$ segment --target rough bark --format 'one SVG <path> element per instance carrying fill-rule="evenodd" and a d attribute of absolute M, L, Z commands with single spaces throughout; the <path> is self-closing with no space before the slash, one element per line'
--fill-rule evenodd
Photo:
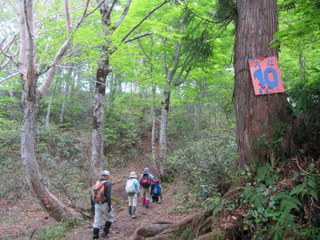
<path fill-rule="evenodd" d="M 237 5 L 236 33 L 234 69 L 235 67 L 235 88 L 234 93 L 237 128 L 237 136 L 238 152 L 240 156 L 240 165 L 245 168 L 255 160 L 264 160 L 268 157 L 266 153 L 257 149 L 257 142 L 265 133 L 266 139 L 270 140 L 272 132 L 277 122 L 286 122 L 288 116 L 285 107 L 287 102 L 286 98 L 286 94 L 281 93 L 255 96 L 249 70 L 247 58 L 258 57 L 277 56 L 278 52 L 278 48 L 270 48 L 269 44 L 273 38 L 274 33 L 277 31 L 278 22 L 277 15 L 277 0 L 238 0 Z"/>

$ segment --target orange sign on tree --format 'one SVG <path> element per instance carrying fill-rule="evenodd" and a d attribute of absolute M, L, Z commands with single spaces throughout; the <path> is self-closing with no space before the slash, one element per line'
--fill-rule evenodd
<path fill-rule="evenodd" d="M 248 59 L 250 70 L 251 75 L 254 88 L 255 95 L 261 95 L 268 94 L 285 92 L 282 80 L 279 69 L 277 57 L 273 56 L 264 58 L 260 57 L 254 58 L 250 58 Z"/>

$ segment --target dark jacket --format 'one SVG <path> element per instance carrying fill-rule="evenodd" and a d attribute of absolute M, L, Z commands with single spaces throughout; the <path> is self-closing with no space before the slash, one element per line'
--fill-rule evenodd
<path fill-rule="evenodd" d="M 101 203 L 105 203 L 107 202 L 110 208 L 111 204 L 111 185 L 112 187 L 111 183 L 106 181 L 107 180 L 102 178 L 99 180 L 97 180 L 101 182 L 105 181 L 104 186 L 105 189 L 104 194 L 105 197 L 103 202 Z M 92 197 L 92 194 L 90 199 L 91 201 L 91 206 L 94 206 L 95 203 Z"/>

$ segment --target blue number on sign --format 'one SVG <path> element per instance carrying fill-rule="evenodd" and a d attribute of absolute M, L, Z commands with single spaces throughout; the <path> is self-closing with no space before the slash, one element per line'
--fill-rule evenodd
<path fill-rule="evenodd" d="M 265 88 L 265 84 L 266 84 L 272 89 L 278 85 L 278 76 L 276 70 L 272 68 L 267 68 L 265 69 L 263 75 L 262 73 L 262 69 L 260 68 L 254 72 L 254 76 L 256 77 L 260 84 L 262 88 Z M 273 73 L 274 79 L 272 82 L 270 79 L 268 74 L 269 72 Z"/>
<path fill-rule="evenodd" d="M 268 86 L 272 89 L 278 85 L 278 76 L 276 71 L 274 70 L 276 69 L 270 68 L 266 68 L 264 72 L 264 75 L 265 83 L 269 85 Z M 272 72 L 274 77 L 274 81 L 270 81 L 268 73 L 271 72 Z"/>
<path fill-rule="evenodd" d="M 265 84 L 262 73 L 262 69 L 261 68 L 257 69 L 254 73 L 254 76 L 257 78 L 262 88 L 266 87 L 265 86 Z"/>

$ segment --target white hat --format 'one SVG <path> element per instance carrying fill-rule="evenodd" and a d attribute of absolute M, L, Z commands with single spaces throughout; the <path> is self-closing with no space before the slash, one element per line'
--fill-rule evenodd
<path fill-rule="evenodd" d="M 130 178 L 137 178 L 137 174 L 135 172 L 131 172 L 130 174 Z"/>
<path fill-rule="evenodd" d="M 101 175 L 104 176 L 110 176 L 110 172 L 106 170 L 105 170 L 101 172 Z"/>

